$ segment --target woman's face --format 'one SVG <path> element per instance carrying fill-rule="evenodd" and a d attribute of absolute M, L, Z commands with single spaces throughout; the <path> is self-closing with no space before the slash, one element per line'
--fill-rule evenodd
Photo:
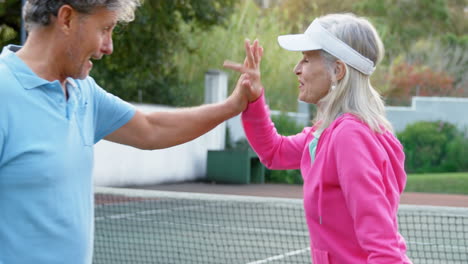
<path fill-rule="evenodd" d="M 312 51 L 307 51 L 303 52 L 303 57 L 294 68 L 294 73 L 298 76 L 299 84 L 299 94 L 298 99 L 304 102 L 308 103 L 317 104 L 321 99 L 327 95 L 330 89 L 331 85 L 331 79 L 327 70 L 325 63 L 320 54 L 320 50 L 316 50 Z"/>

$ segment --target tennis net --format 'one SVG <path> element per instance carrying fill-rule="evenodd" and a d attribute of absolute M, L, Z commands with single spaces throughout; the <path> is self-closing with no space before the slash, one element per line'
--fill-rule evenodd
<path fill-rule="evenodd" d="M 147 263 L 192 263 L 236 263 L 249 264 L 272 263 L 311 263 L 308 233 L 304 216 L 302 200 L 296 199 L 270 198 L 228 195 L 199 194 L 189 193 L 100 187 L 95 189 L 95 221 L 94 264 Z M 414 263 L 468 263 L 468 208 L 461 208 L 401 205 L 399 211 L 399 227 L 408 244 L 408 254 Z"/>

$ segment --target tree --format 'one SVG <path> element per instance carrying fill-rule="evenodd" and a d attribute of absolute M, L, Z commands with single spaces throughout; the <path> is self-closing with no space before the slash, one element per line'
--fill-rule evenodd
<path fill-rule="evenodd" d="M 387 55 L 391 58 L 396 57 L 401 51 L 409 49 L 413 42 L 423 38 L 430 38 L 437 35 L 442 35 L 448 32 L 453 32 L 457 34 L 463 33 L 453 31 L 459 28 L 458 24 L 466 24 L 466 20 L 460 20 L 457 14 L 457 9 L 463 10 L 464 7 L 459 0 L 393 0 L 365 0 L 355 5 L 355 9 L 360 12 L 364 13 L 376 22 L 379 31 L 381 35 L 386 48 Z"/>
<path fill-rule="evenodd" d="M 21 22 L 21 0 L 0 0 L 0 48 L 8 44 L 20 44 L 20 40 Z"/>
<path fill-rule="evenodd" d="M 192 22 L 194 26 L 206 29 L 213 25 L 223 24 L 229 16 L 233 8 L 234 0 L 157 0 L 147 1 L 137 10 L 135 21 L 127 25 L 120 26 L 114 35 L 114 54 L 96 62 L 96 66 L 92 73 L 96 80 L 107 90 L 126 100 L 175 105 L 184 105 L 185 100 L 183 90 L 177 81 L 178 71 L 173 60 L 174 55 L 187 47 L 187 41 L 179 32 L 181 23 Z"/>
<path fill-rule="evenodd" d="M 172 59 L 174 54 L 185 48 L 187 40 L 179 34 L 180 22 L 191 22 L 194 26 L 206 29 L 213 25 L 222 25 L 232 11 L 235 0 L 146 0 L 136 12 L 136 20 L 126 25 L 117 25 L 114 36 L 114 54 L 95 62 L 95 67 L 91 74 L 102 87 L 128 101 L 139 101 L 139 94 L 143 95 L 141 100 L 148 103 L 157 103 L 178 105 L 183 94 L 177 82 L 177 70 Z M 0 42 L 1 46 L 12 43 L 20 44 L 21 12 L 21 0 L 0 0 Z"/>

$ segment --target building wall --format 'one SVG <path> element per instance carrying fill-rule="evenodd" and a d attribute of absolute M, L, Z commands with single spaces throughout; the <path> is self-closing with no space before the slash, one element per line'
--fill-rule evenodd
<path fill-rule="evenodd" d="M 102 140 L 95 145 L 94 172 L 94 184 L 98 186 L 123 186 L 157 184 L 160 183 L 189 181 L 205 177 L 206 173 L 207 150 L 215 150 L 224 149 L 225 139 L 225 124 L 221 124 L 210 132 L 190 142 L 166 149 L 149 151 L 147 150 L 142 150 L 104 140 Z M 164 106 L 134 104 L 142 112 L 163 111 L 172 111 L 176 109 Z"/>
<path fill-rule="evenodd" d="M 395 131 L 399 132 L 405 129 L 406 126 L 418 121 L 437 121 L 439 120 L 451 123 L 457 126 L 460 130 L 465 131 L 468 129 L 468 98 L 435 97 L 413 97 L 411 107 L 394 107 L 390 106 L 386 108 L 387 117 L 394 127 Z"/>
<path fill-rule="evenodd" d="M 122 186 L 155 184 L 173 182 L 191 181 L 204 178 L 206 174 L 206 167 L 207 151 L 224 149 L 226 125 L 229 129 L 231 140 L 235 141 L 245 138 L 240 118 L 237 116 L 229 120 L 208 133 L 188 143 L 162 150 L 145 151 L 126 146 L 104 141 L 99 142 L 95 147 L 95 184 L 99 186 Z M 468 131 L 468 98 L 418 97 L 413 97 L 412 107 L 387 107 L 387 116 L 397 132 L 402 131 L 407 125 L 421 120 L 432 121 L 440 120 L 452 123 L 465 131 Z M 171 111 L 175 108 L 160 106 L 135 104 L 137 108 L 144 112 L 155 111 Z M 308 117 L 303 113 L 290 113 L 300 124 L 307 125 Z M 279 114 L 275 110 L 271 114 Z"/>

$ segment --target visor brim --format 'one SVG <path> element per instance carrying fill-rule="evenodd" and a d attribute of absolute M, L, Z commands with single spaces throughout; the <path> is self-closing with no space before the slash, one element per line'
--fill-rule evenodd
<path fill-rule="evenodd" d="M 294 34 L 290 35 L 285 35 L 279 36 L 277 40 L 278 40 L 279 45 L 283 48 L 290 51 L 304 51 L 319 50 L 323 48 L 319 45 L 320 44 L 314 42 L 311 38 L 304 34 Z"/>

